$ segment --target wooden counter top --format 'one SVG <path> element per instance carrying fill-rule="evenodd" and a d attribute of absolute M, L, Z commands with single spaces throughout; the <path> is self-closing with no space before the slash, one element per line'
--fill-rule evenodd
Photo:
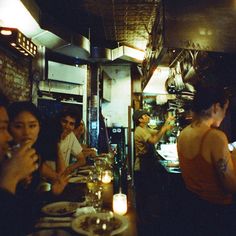
<path fill-rule="evenodd" d="M 59 196 L 54 199 L 50 199 L 50 202 L 63 201 L 83 201 L 87 188 L 86 184 L 74 183 L 70 183 L 65 189 L 63 193 Z M 126 219 L 127 219 L 129 224 L 128 228 L 122 233 L 118 235 L 125 236 L 136 236 L 137 234 L 136 223 L 136 215 L 133 198 L 133 192 L 131 187 L 129 187 L 128 192 L 128 211 L 125 215 Z M 106 209 L 112 210 L 113 185 L 114 184 L 111 183 L 107 184 L 102 184 L 103 190 L 103 208 Z M 73 236 L 80 235 L 72 230 L 71 228 L 63 228 L 68 235 L 69 236 Z M 35 229 L 35 234 L 30 235 L 33 236 L 44 236 L 46 231 L 42 229 L 42 234 L 40 234 L 40 229 Z M 56 233 L 55 236 L 57 235 Z M 62 234 L 57 234 L 60 235 Z"/>

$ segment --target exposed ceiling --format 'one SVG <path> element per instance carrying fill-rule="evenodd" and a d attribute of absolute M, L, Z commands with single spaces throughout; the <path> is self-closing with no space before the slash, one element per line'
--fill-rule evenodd
<path fill-rule="evenodd" d="M 89 38 L 92 46 L 97 46 L 101 47 L 114 48 L 120 45 L 125 45 L 139 49 L 144 50 L 149 40 L 150 34 L 157 15 L 157 10 L 161 0 L 79 0 L 35 0 L 41 11 L 41 19 L 45 25 L 49 22 L 59 25 L 64 28 L 81 34 L 86 37 Z"/>

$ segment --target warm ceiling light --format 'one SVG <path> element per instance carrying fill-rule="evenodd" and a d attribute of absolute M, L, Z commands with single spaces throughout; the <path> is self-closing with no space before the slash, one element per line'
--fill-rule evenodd
<path fill-rule="evenodd" d="M 2 35 L 6 35 L 7 36 L 12 34 L 12 31 L 10 30 L 4 30 L 4 29 L 0 31 Z"/>
<path fill-rule="evenodd" d="M 10 34 L 1 34 L 0 37 L 0 41 L 8 45 L 10 45 L 20 52 L 24 55 L 29 55 L 33 57 L 36 55 L 37 51 L 37 47 L 33 42 L 17 29 L 16 28 L 12 28 L 0 27 L 0 32 L 5 32 L 9 31 L 12 33 Z M 31 45 L 30 47 L 28 46 Z"/>

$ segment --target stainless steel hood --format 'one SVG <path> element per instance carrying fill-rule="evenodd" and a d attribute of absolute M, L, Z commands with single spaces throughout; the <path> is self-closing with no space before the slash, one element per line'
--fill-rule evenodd
<path fill-rule="evenodd" d="M 41 13 L 40 21 L 39 23 L 41 28 L 44 29 L 44 33 L 35 36 L 34 39 L 36 41 L 42 45 L 56 52 L 72 57 L 83 59 L 88 59 L 90 56 L 90 43 L 89 39 L 77 33 L 72 32 L 59 26 L 49 18 L 47 20 L 47 16 L 45 16 Z"/>

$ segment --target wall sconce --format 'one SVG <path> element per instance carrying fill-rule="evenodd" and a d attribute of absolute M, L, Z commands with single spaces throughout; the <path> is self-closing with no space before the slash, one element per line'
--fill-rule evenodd
<path fill-rule="evenodd" d="M 0 27 L 0 40 L 5 43 L 16 49 L 16 50 L 20 52 L 24 55 L 26 56 L 30 56 L 35 57 L 35 56 L 37 53 L 37 47 L 33 42 L 17 29 L 15 28 Z"/>

